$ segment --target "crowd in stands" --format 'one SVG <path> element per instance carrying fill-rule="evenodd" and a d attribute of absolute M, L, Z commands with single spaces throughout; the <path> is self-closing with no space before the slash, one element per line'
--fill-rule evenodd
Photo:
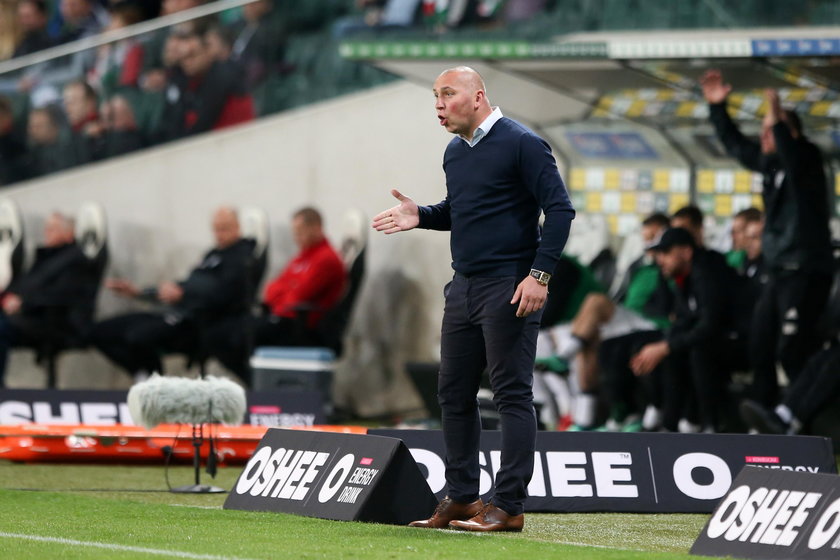
<path fill-rule="evenodd" d="M 341 329 L 330 318 L 348 293 L 348 274 L 354 262 L 346 262 L 325 237 L 320 213 L 312 207 L 301 208 L 292 215 L 293 236 L 299 252 L 274 279 L 268 282 L 262 295 L 256 292 L 262 282 L 266 263 L 256 239 L 243 237 L 237 210 L 227 206 L 219 208 L 212 217 L 213 245 L 183 281 L 165 281 L 156 286 L 141 287 L 124 278 L 103 279 L 104 262 L 85 253 L 76 238 L 73 219 L 56 212 L 46 222 L 43 242 L 30 269 L 16 276 L 3 292 L 0 320 L 0 388 L 3 384 L 8 350 L 19 346 L 39 351 L 84 347 L 95 348 L 138 382 L 154 372 L 164 373 L 163 357 L 168 354 L 183 354 L 192 362 L 216 358 L 247 385 L 251 382 L 249 359 L 256 346 L 332 346 L 333 339 L 324 335 L 325 324 L 336 331 Z M 137 310 L 96 322 L 94 311 L 97 292 L 102 284 L 114 293 L 141 303 Z"/>
<path fill-rule="evenodd" d="M 313 70 L 341 83 L 334 87 L 320 87 L 320 83 L 298 84 L 291 74 L 307 72 L 287 56 L 288 41 L 292 34 L 319 29 L 326 30 L 328 41 L 314 47 L 336 51 L 336 41 L 355 33 L 393 27 L 443 30 L 498 21 L 535 14 L 544 8 L 545 2 L 514 0 L 452 0 L 448 2 L 417 0 L 351 0 L 296 3 L 257 0 L 238 9 L 207 16 L 32 65 L 20 70 L 0 74 L 0 185 L 25 180 L 165 142 L 239 124 L 299 103 L 302 96 L 311 100 L 384 79 L 374 70 L 355 70 L 345 77 L 327 65 Z M 0 59 L 25 56 L 53 47 L 201 6 L 207 0 L 165 0 L 157 2 L 134 0 L 17 0 L 1 3 L 0 22 L 9 31 L 2 34 Z M 356 74 L 368 75 L 358 80 Z"/>

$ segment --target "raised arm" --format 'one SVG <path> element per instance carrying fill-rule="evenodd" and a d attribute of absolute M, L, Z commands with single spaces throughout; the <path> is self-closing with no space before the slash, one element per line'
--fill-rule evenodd
<path fill-rule="evenodd" d="M 731 85 L 724 82 L 722 75 L 719 70 L 709 70 L 702 76 L 700 83 L 704 97 L 709 104 L 709 118 L 716 131 L 718 137 L 724 145 L 728 154 L 738 159 L 741 164 L 754 171 L 759 171 L 761 152 L 760 145 L 744 136 L 729 116 L 726 109 L 726 100 L 732 89 Z"/>

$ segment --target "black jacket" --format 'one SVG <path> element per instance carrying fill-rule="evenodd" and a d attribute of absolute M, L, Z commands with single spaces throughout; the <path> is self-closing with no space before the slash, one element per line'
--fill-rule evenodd
<path fill-rule="evenodd" d="M 702 344 L 725 337 L 733 325 L 731 288 L 735 280 L 735 271 L 727 265 L 722 255 L 713 251 L 699 249 L 695 251 L 690 272 L 681 285 L 675 282 L 674 291 L 674 320 L 665 337 L 672 352 L 683 352 Z"/>
<path fill-rule="evenodd" d="M 793 271 L 820 272 L 830 273 L 832 264 L 827 183 L 820 149 L 804 137 L 794 139 L 787 125 L 781 122 L 772 127 L 777 149 L 776 154 L 763 155 L 758 143 L 747 138 L 740 132 L 727 113 L 725 103 L 710 105 L 710 119 L 729 154 L 750 170 L 761 173 L 763 177 L 763 197 L 766 219 L 762 241 L 762 248 L 766 264 L 771 272 Z"/>
<path fill-rule="evenodd" d="M 213 320 L 232 315 L 238 315 L 246 311 L 250 305 L 250 299 L 253 294 L 251 273 L 253 243 L 247 240 L 240 240 L 225 249 L 215 248 L 206 253 L 201 262 L 180 285 L 184 292 L 183 297 L 175 307 L 176 311 L 187 317 L 199 320 Z"/>
<path fill-rule="evenodd" d="M 87 258 L 75 242 L 57 247 L 42 247 L 37 249 L 33 266 L 10 286 L 9 291 L 18 295 L 22 301 L 21 315 L 29 317 L 57 321 L 62 323 L 79 334 L 83 333 L 92 323 L 95 301 L 101 279 L 96 264 Z"/>

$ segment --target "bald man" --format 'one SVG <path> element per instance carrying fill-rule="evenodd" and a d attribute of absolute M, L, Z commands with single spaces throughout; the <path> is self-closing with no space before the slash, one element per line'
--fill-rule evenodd
<path fill-rule="evenodd" d="M 444 290 L 445 298 L 438 391 L 446 451 L 446 495 L 429 519 L 412 522 L 411 527 L 454 528 L 472 531 L 522 531 L 526 489 L 532 475 L 537 427 L 532 394 L 533 370 L 537 336 L 549 280 L 567 240 L 574 212 L 549 145 L 526 127 L 502 115 L 500 108 L 491 106 L 482 77 L 470 67 L 446 69 L 434 83 L 435 108 L 440 125 L 456 135 L 447 146 L 444 156 L 447 192 L 443 202 L 423 207 L 394 189 L 391 193 L 400 203 L 374 217 L 373 228 L 388 235 L 418 228 L 449 231 L 454 277 Z M 478 454 L 481 425 L 476 396 L 484 369 L 488 371 L 501 426 L 501 467 L 496 475 L 492 500 L 485 505 L 479 496 L 479 472 Z M 540 210 L 546 215 L 543 230 L 539 226 Z"/>
<path fill-rule="evenodd" d="M 170 352 L 193 352 L 199 343 L 200 328 L 211 328 L 216 322 L 246 314 L 253 293 L 250 276 L 252 243 L 241 238 L 237 212 L 232 207 L 220 207 L 213 215 L 212 223 L 215 245 L 183 282 L 166 281 L 153 288 L 141 289 L 126 279 L 108 279 L 105 286 L 123 297 L 148 299 L 162 306 L 159 312 L 135 312 L 105 320 L 95 326 L 92 336 L 92 343 L 111 360 L 139 380 L 154 372 L 163 373 L 160 355 Z"/>

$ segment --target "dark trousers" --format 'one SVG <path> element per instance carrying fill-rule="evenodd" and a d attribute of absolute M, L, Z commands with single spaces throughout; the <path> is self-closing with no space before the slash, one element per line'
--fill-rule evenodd
<path fill-rule="evenodd" d="M 20 347 L 32 348 L 39 352 L 50 347 L 57 348 L 67 345 L 70 341 L 70 334 L 78 334 L 78 329 L 74 329 L 64 319 L 19 313 L 10 316 L 0 312 L 0 387 L 6 386 L 4 381 L 9 349 Z"/>
<path fill-rule="evenodd" d="M 703 429 L 719 430 L 719 412 L 723 405 L 728 378 L 730 373 L 726 359 L 726 341 L 724 337 L 716 337 L 693 346 L 685 351 L 672 353 L 664 361 L 663 390 L 663 426 L 670 431 L 676 431 L 680 418 L 685 418 L 694 423 L 700 424 Z"/>
<path fill-rule="evenodd" d="M 192 352 L 197 344 L 197 332 L 194 325 L 189 321 L 169 315 L 139 312 L 123 315 L 97 323 L 91 332 L 91 343 L 109 359 L 128 372 L 132 374 L 142 371 L 163 373 L 161 358 L 163 354 L 173 352 Z"/>
<path fill-rule="evenodd" d="M 638 408 L 634 400 L 637 382 L 641 382 L 646 396 L 649 403 L 662 410 L 663 402 L 661 376 L 661 368 L 658 368 L 648 376 L 637 377 L 630 368 L 630 360 L 644 345 L 662 340 L 665 334 L 659 330 L 635 332 L 603 341 L 600 346 L 598 357 L 604 391 L 614 419 L 621 420 Z"/>
<path fill-rule="evenodd" d="M 804 423 L 811 421 L 824 407 L 838 397 L 840 393 L 840 343 L 835 342 L 831 346 L 816 353 L 801 371 L 799 376 L 790 386 L 783 403 L 788 406 L 798 420 Z"/>
<path fill-rule="evenodd" d="M 477 395 L 483 372 L 488 371 L 495 404 L 500 416 L 501 442 L 501 465 L 495 480 L 494 504 L 513 516 L 523 512 L 527 489 L 533 471 L 537 424 L 532 391 L 534 358 L 541 311 L 522 318 L 515 317 L 518 305 L 509 304 L 517 285 L 523 279 L 514 277 L 467 277 L 456 274 L 445 290 L 446 301 L 442 326 L 441 357 L 438 391 L 446 451 L 446 476 L 448 495 L 457 502 L 472 502 L 479 496 L 479 442 L 481 427 Z"/>
<path fill-rule="evenodd" d="M 821 346 L 817 325 L 829 294 L 831 283 L 830 275 L 822 273 L 795 272 L 773 275 L 764 289 L 754 312 L 752 326 L 752 336 L 750 340 L 750 361 L 753 365 L 754 375 L 752 398 L 770 408 L 779 402 L 779 392 L 776 371 L 776 361 L 781 363 L 789 379 L 793 382 L 807 361 Z"/>
<path fill-rule="evenodd" d="M 251 376 L 249 361 L 253 345 L 253 334 L 252 319 L 249 314 L 222 318 L 204 326 L 206 341 L 206 356 L 216 358 L 224 367 L 238 376 L 245 384 L 250 386 Z"/>

